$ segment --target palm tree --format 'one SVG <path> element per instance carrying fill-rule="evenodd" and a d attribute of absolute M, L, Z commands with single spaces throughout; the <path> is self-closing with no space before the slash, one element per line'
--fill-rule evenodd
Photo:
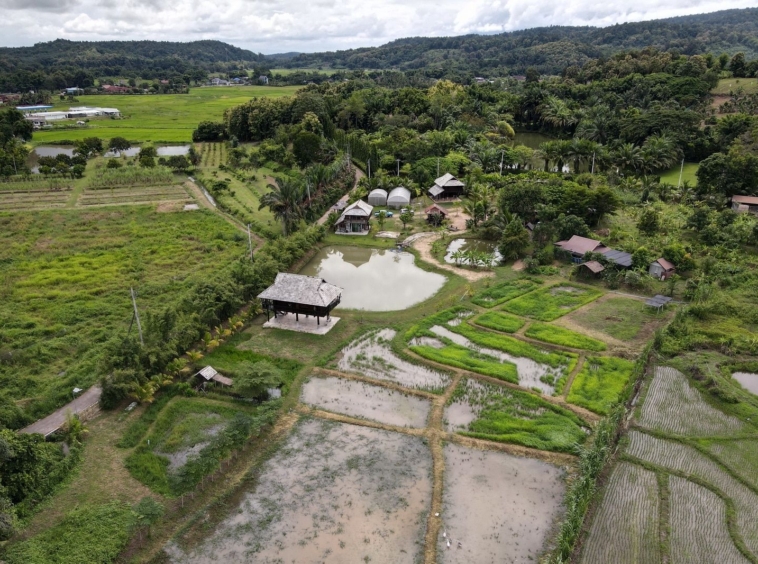
<path fill-rule="evenodd" d="M 642 154 L 640 148 L 631 143 L 627 143 L 619 146 L 615 151 L 612 159 L 614 163 L 622 172 L 629 173 L 637 171 L 642 166 Z"/>
<path fill-rule="evenodd" d="M 556 150 L 556 160 L 557 164 L 558 172 L 563 172 L 564 163 L 568 162 L 572 158 L 573 154 L 573 148 L 571 140 L 562 140 L 560 141 L 556 141 L 555 152 Z"/>
<path fill-rule="evenodd" d="M 569 106 L 561 99 L 554 96 L 548 96 L 538 108 L 540 115 L 540 120 L 544 123 L 557 129 L 565 129 L 574 125 L 577 121 L 576 116 Z"/>
<path fill-rule="evenodd" d="M 297 221 L 302 215 L 301 204 L 304 198 L 304 188 L 302 182 L 293 180 L 288 178 L 277 178 L 274 185 L 269 184 L 268 187 L 271 191 L 263 195 L 260 200 L 259 211 L 267 206 L 277 220 L 282 221 L 285 235 L 287 235 L 291 233 Z"/>
<path fill-rule="evenodd" d="M 550 163 L 557 163 L 560 158 L 559 146 L 557 141 L 548 141 L 539 145 L 538 153 L 537 157 L 545 161 L 545 172 L 548 172 L 550 168 Z"/>

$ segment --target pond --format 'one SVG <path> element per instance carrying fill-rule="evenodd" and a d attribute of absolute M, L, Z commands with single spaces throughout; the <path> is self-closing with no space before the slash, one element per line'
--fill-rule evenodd
<path fill-rule="evenodd" d="M 471 255 L 458 261 L 454 258 L 454 254 L 458 252 L 473 254 L 473 256 L 483 256 L 488 254 L 490 265 L 494 265 L 499 263 L 502 257 L 497 248 L 497 243 L 495 242 L 476 239 L 466 239 L 460 238 L 452 241 L 448 247 L 444 259 L 446 263 L 455 264 L 459 263 L 467 265 L 471 265 Z"/>
<path fill-rule="evenodd" d="M 182 155 L 187 155 L 189 151 L 190 145 L 187 144 L 183 145 L 176 145 L 156 146 L 157 154 L 160 157 L 164 157 Z M 103 156 L 107 158 L 114 157 L 119 157 L 123 156 L 128 157 L 133 157 L 138 155 L 140 151 L 140 146 L 134 146 L 119 153 L 111 151 L 106 152 Z"/>
<path fill-rule="evenodd" d="M 517 132 L 514 137 L 513 141 L 513 145 L 523 145 L 533 149 L 538 149 L 540 144 L 550 141 L 555 140 L 555 138 L 536 132 Z"/>
<path fill-rule="evenodd" d="M 60 154 L 64 154 L 70 157 L 74 157 L 74 146 L 60 145 L 56 145 L 52 146 L 37 146 L 30 152 L 27 158 L 27 165 L 34 173 L 38 173 L 38 159 L 41 157 L 55 157 Z"/>
<path fill-rule="evenodd" d="M 758 374 L 753 373 L 741 372 L 734 372 L 732 376 L 744 389 L 754 394 L 758 395 Z"/>
<path fill-rule="evenodd" d="M 393 311 L 405 309 L 433 296 L 442 287 L 446 280 L 444 276 L 423 270 L 414 264 L 415 258 L 412 253 L 345 246 L 327 246 L 320 250 L 302 270 L 300 274 L 318 276 L 344 289 L 339 308 L 361 309 L 369 311 Z"/>

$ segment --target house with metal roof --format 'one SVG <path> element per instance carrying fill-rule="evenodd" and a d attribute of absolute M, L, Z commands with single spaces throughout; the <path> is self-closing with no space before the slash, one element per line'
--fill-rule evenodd
<path fill-rule="evenodd" d="M 569 240 L 556 242 L 555 246 L 571 255 L 572 262 L 579 264 L 584 263 L 584 256 L 588 253 L 598 253 L 604 255 L 611 262 L 623 268 L 629 268 L 632 264 L 632 257 L 629 253 L 612 249 L 606 246 L 600 241 L 576 235 L 574 235 Z"/>
<path fill-rule="evenodd" d="M 432 199 L 448 199 L 462 196 L 465 188 L 465 184 L 449 173 L 446 174 L 436 179 L 434 184 L 428 191 L 428 193 Z"/>
<path fill-rule="evenodd" d="M 345 208 L 335 224 L 335 232 L 343 234 L 368 234 L 370 227 L 370 218 L 374 207 L 360 199 Z"/>
<path fill-rule="evenodd" d="M 330 313 L 341 301 L 342 288 L 328 283 L 322 278 L 289 273 L 278 273 L 274 283 L 265 290 L 258 296 L 269 320 L 272 313 L 276 319 L 280 315 L 293 312 L 299 322 L 299 315 L 313 316 L 317 318 L 317 324 L 320 324 L 320 317 L 326 317 L 328 323 L 330 317 Z"/>
<path fill-rule="evenodd" d="M 750 212 L 748 213 L 758 214 L 758 197 L 741 195 L 736 195 L 731 198 L 732 206 L 732 210 L 739 213 L 743 213 Z"/>
<path fill-rule="evenodd" d="M 674 274 L 676 270 L 675 265 L 664 258 L 660 258 L 651 263 L 649 267 L 649 274 L 652 276 L 661 280 L 665 280 Z"/>

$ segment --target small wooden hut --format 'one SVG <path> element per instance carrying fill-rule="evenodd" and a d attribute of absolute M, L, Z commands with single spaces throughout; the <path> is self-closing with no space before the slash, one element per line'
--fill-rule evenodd
<path fill-rule="evenodd" d="M 321 317 L 326 317 L 328 323 L 330 316 L 330 312 L 340 303 L 342 288 L 333 285 L 318 277 L 287 273 L 278 273 L 274 283 L 260 294 L 258 296 L 269 320 L 272 312 L 275 318 L 281 314 L 294 313 L 298 321 L 300 314 L 316 317 L 318 326 Z"/>
<path fill-rule="evenodd" d="M 439 226 L 446 219 L 448 215 L 448 211 L 443 208 L 435 203 L 425 209 L 424 213 L 427 215 L 427 222 L 433 225 Z"/>
<path fill-rule="evenodd" d="M 448 173 L 436 179 L 434 184 L 428 191 L 428 193 L 432 199 L 446 199 L 464 196 L 465 184 L 449 173 Z"/>
<path fill-rule="evenodd" d="M 202 384 L 212 381 L 225 386 L 232 386 L 233 380 L 218 373 L 211 365 L 205 367 L 195 374 Z"/>
<path fill-rule="evenodd" d="M 675 266 L 664 258 L 660 258 L 651 263 L 649 267 L 649 274 L 652 276 L 661 280 L 666 280 L 676 272 Z"/>

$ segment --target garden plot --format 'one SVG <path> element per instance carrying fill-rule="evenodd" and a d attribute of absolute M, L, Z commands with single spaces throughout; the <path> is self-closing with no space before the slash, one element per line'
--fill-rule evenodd
<path fill-rule="evenodd" d="M 449 401 L 445 411 L 445 423 L 448 431 L 486 440 L 512 443 L 543 450 L 575 453 L 575 445 L 584 441 L 589 431 L 582 420 L 570 411 L 548 402 L 533 394 L 468 379 L 463 379 Z"/>
<path fill-rule="evenodd" d="M 355 417 L 368 419 L 389 425 L 420 428 L 425 426 L 431 405 L 429 401 L 395 391 L 357 381 L 331 377 L 311 377 L 303 386 L 301 401 L 311 406 L 333 412 Z"/>
<path fill-rule="evenodd" d="M 484 290 L 474 295 L 471 301 L 479 306 L 490 308 L 522 295 L 532 291 L 540 286 L 543 282 L 529 279 L 517 279 L 498 284 L 490 288 Z"/>
<path fill-rule="evenodd" d="M 527 337 L 537 340 L 556 345 L 598 352 L 606 350 L 607 345 L 601 341 L 556 325 L 544 323 L 535 322 L 528 328 L 524 334 Z"/>
<path fill-rule="evenodd" d="M 705 488 L 677 476 L 669 476 L 670 494 L 670 551 L 672 564 L 685 564 L 694 563 L 745 564 L 749 562 L 734 545 L 727 528 L 725 504 L 718 496 Z"/>
<path fill-rule="evenodd" d="M 128 204 L 149 203 L 164 201 L 188 201 L 193 200 L 182 186 L 162 186 L 151 188 L 122 188 L 91 190 L 85 190 L 78 201 L 78 205 L 82 206 Z"/>
<path fill-rule="evenodd" d="M 506 302 L 503 309 L 515 314 L 527 317 L 531 317 L 541 321 L 552 321 L 600 297 L 604 293 L 594 288 L 565 283 L 561 283 L 556 285 L 531 292 Z"/>
<path fill-rule="evenodd" d="M 423 553 L 423 538 L 431 495 L 431 454 L 421 439 L 391 432 L 317 420 L 304 420 L 294 430 L 283 447 L 265 465 L 255 489 L 246 494 L 238 509 L 227 519 L 200 546 L 186 552 L 174 543 L 165 549 L 174 563 L 203 564 L 214 562 L 248 563 L 370 562 L 374 564 L 412 564 L 419 561 Z"/>
<path fill-rule="evenodd" d="M 608 299 L 600 300 L 588 307 L 574 313 L 560 321 L 567 324 L 605 335 L 626 343 L 644 341 L 659 326 L 667 320 L 669 316 L 657 314 L 640 300 L 621 297 L 609 297 Z"/>
<path fill-rule="evenodd" d="M 729 435 L 744 429 L 746 425 L 738 419 L 727 415 L 706 403 L 698 391 L 690 384 L 682 373 L 670 367 L 657 367 L 640 412 L 639 423 L 644 427 L 681 435 Z"/>
<path fill-rule="evenodd" d="M 480 326 L 507 333 L 515 333 L 524 326 L 525 322 L 523 319 L 509 314 L 497 311 L 492 311 L 483 314 L 476 318 L 475 323 Z"/>
<path fill-rule="evenodd" d="M 340 370 L 351 372 L 355 372 L 378 379 L 391 381 L 410 388 L 432 391 L 438 391 L 444 388 L 449 382 L 449 376 L 422 366 L 411 363 L 400 358 L 392 352 L 389 343 L 396 336 L 396 331 L 389 329 L 383 329 L 358 339 L 349 344 L 341 353 L 337 365 Z"/>
<path fill-rule="evenodd" d="M 542 393 L 552 394 L 554 390 L 554 384 L 563 374 L 562 367 L 552 367 L 528 358 L 517 356 L 492 348 L 488 348 L 474 343 L 467 337 L 440 326 L 433 326 L 429 331 L 460 346 L 504 363 L 509 363 L 516 366 L 518 377 L 518 382 L 522 387 L 539 389 Z"/>
<path fill-rule="evenodd" d="M 4 191 L 0 190 L 0 211 L 17 211 L 39 209 L 48 209 L 64 207 L 71 194 L 71 190 L 62 190 L 46 191 L 42 190 L 28 191 Z"/>
<path fill-rule="evenodd" d="M 626 454 L 660 466 L 695 476 L 716 487 L 732 500 L 735 505 L 737 526 L 747 546 L 754 554 L 758 554 L 758 496 L 753 492 L 728 474 L 717 464 L 704 456 L 694 449 L 676 442 L 664 440 L 633 430 L 629 435 L 630 441 Z"/>
<path fill-rule="evenodd" d="M 442 519 L 442 531 L 438 539 L 438 562 L 442 564 L 503 563 L 518 563 L 537 562 L 551 536 L 551 528 L 562 512 L 561 505 L 565 489 L 562 470 L 552 465 L 531 459 L 515 457 L 504 453 L 473 450 L 453 444 L 446 444 L 444 448 L 445 468 Z"/>
<path fill-rule="evenodd" d="M 584 407 L 592 411 L 603 415 L 608 413 L 610 406 L 616 402 L 626 385 L 634 369 L 635 362 L 615 357 L 588 357 L 581 370 L 576 376 L 567 397 L 567 402 Z"/>
<path fill-rule="evenodd" d="M 581 560 L 581 564 L 656 564 L 660 563 L 659 536 L 659 492 L 655 473 L 622 461 L 614 469 L 606 488 L 602 502 L 594 518 L 590 532 L 583 549 Z"/>

